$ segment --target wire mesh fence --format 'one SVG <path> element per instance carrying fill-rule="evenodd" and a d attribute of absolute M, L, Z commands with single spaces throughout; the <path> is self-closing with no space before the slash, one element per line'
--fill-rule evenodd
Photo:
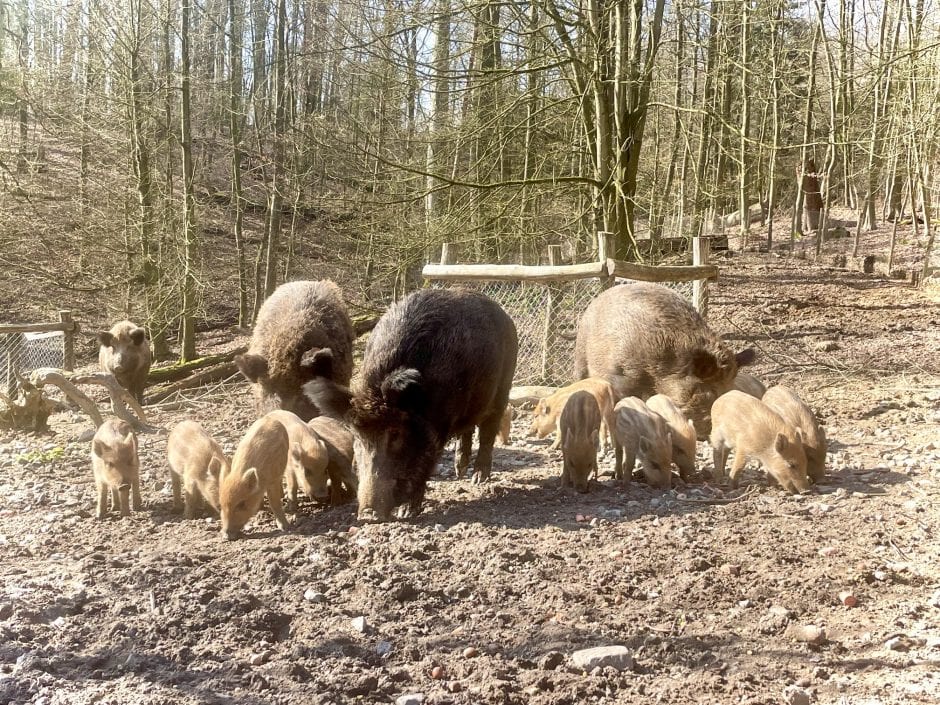
<path fill-rule="evenodd" d="M 608 279 L 589 278 L 549 284 L 522 280 L 452 281 L 431 280 L 431 285 L 438 288 L 466 288 L 480 291 L 500 304 L 515 322 L 519 341 L 519 347 L 514 383 L 518 385 L 538 385 L 561 386 L 572 382 L 575 342 L 578 321 L 589 303 L 607 287 Z M 691 301 L 692 282 L 666 284 Z M 617 279 L 615 284 L 628 284 L 631 280 Z"/>
<path fill-rule="evenodd" d="M 10 397 L 15 396 L 18 388 L 18 376 L 25 376 L 32 370 L 44 367 L 64 367 L 66 334 L 61 331 L 35 333 L 10 333 L 0 334 L 0 390 Z"/>

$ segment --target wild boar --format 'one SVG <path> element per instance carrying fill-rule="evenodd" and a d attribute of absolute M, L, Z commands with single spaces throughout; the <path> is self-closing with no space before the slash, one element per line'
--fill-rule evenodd
<path fill-rule="evenodd" d="M 603 379 L 595 378 L 588 378 L 559 389 L 549 396 L 538 400 L 532 413 L 532 422 L 528 434 L 541 438 L 558 429 L 560 413 L 569 397 L 576 392 L 583 390 L 593 395 L 601 412 L 602 420 L 599 434 L 605 450 L 610 445 L 613 423 L 613 409 L 617 399 L 611 385 Z M 560 446 L 562 439 L 559 431 L 551 448 L 556 449 Z"/>
<path fill-rule="evenodd" d="M 597 449 L 600 426 L 603 420 L 600 408 L 595 397 L 589 391 L 579 390 L 570 395 L 566 401 L 560 414 L 558 426 L 563 456 L 562 487 L 572 486 L 580 493 L 588 492 L 588 484 L 592 473 L 597 474 Z"/>
<path fill-rule="evenodd" d="M 800 432 L 807 461 L 807 474 L 814 483 L 819 481 L 824 476 L 827 450 L 827 442 L 824 429 L 819 424 L 811 409 L 790 389 L 781 385 L 776 385 L 767 390 L 762 399 L 764 403 Z"/>
<path fill-rule="evenodd" d="M 686 418 L 680 409 L 665 395 L 657 394 L 646 400 L 647 407 L 652 411 L 660 415 L 668 425 L 672 440 L 672 460 L 679 470 L 682 479 L 688 483 L 695 469 L 696 451 L 696 444 L 697 438 L 694 424 Z"/>
<path fill-rule="evenodd" d="M 140 491 L 138 445 L 136 437 L 130 424 L 122 420 L 108 419 L 99 426 L 92 440 L 91 461 L 97 492 L 97 519 L 105 519 L 108 509 L 108 494 L 112 496 L 112 508 L 119 508 L 121 516 L 129 516 L 131 505 L 135 511 L 140 511 L 142 504 Z"/>
<path fill-rule="evenodd" d="M 317 415 L 317 409 L 302 392 L 302 384 L 316 377 L 324 377 L 343 385 L 348 385 L 352 372 L 353 329 L 340 288 L 332 280 L 318 281 L 296 281 L 281 285 L 263 303 L 258 314 L 248 352 L 235 358 L 240 371 L 252 383 L 258 415 L 277 409 L 291 411 L 305 421 Z"/>
<path fill-rule="evenodd" d="M 747 459 L 752 458 L 758 460 L 766 471 L 787 491 L 794 493 L 804 492 L 809 489 L 806 467 L 806 462 L 801 433 L 761 401 L 743 392 L 732 390 L 717 399 L 712 410 L 713 424 L 710 440 L 713 450 L 715 478 L 720 481 L 725 478 L 725 467 L 731 448 L 736 451 L 730 474 L 731 486 L 736 488 Z"/>
<path fill-rule="evenodd" d="M 99 345 L 99 365 L 103 371 L 113 374 L 119 384 L 127 390 L 141 405 L 144 400 L 143 395 L 152 360 L 150 345 L 144 329 L 127 320 L 123 320 L 114 324 L 109 331 L 102 331 L 97 334 Z"/>
<path fill-rule="evenodd" d="M 758 399 L 762 399 L 766 389 L 765 385 L 755 376 L 747 373 L 739 372 L 733 380 L 732 388 L 739 391 L 746 393 Z"/>
<path fill-rule="evenodd" d="M 220 445 L 196 421 L 186 420 L 176 425 L 169 435 L 167 443 L 167 453 L 173 493 L 173 506 L 175 511 L 184 511 L 185 518 L 190 519 L 197 517 L 205 501 L 215 512 L 219 513 L 219 479 L 224 469 L 229 468 L 229 462 Z"/>
<path fill-rule="evenodd" d="M 354 467 L 353 435 L 348 426 L 339 420 L 326 416 L 319 416 L 309 420 L 308 425 L 317 435 L 327 448 L 328 462 L 326 470 L 330 486 L 330 504 L 335 505 L 343 503 L 356 496 L 358 485 L 358 480 Z"/>
<path fill-rule="evenodd" d="M 229 540 L 237 539 L 245 525 L 259 510 L 263 499 L 267 496 L 269 508 L 281 530 L 288 530 L 288 522 L 283 509 L 283 478 L 288 458 L 290 443 L 288 432 L 280 422 L 263 416 L 252 424 L 238 446 L 229 469 L 224 468 L 220 476 L 219 497 L 222 538 Z"/>
<path fill-rule="evenodd" d="M 667 489 L 671 488 L 672 462 L 672 437 L 665 419 L 649 409 L 643 401 L 637 397 L 628 397 L 619 401 L 614 409 L 615 423 L 615 478 L 621 480 L 629 487 L 637 456 L 641 461 L 641 469 L 648 483 L 655 488 Z"/>
<path fill-rule="evenodd" d="M 327 503 L 330 497 L 328 485 L 327 467 L 329 462 L 327 446 L 298 415 L 282 410 L 271 411 L 265 416 L 281 423 L 288 432 L 290 447 L 285 475 L 287 490 L 289 511 L 296 511 L 298 506 L 297 499 L 299 487 L 308 498 L 320 503 Z"/>
<path fill-rule="evenodd" d="M 576 338 L 574 371 L 576 379 L 599 376 L 612 383 L 617 399 L 633 395 L 644 400 L 657 393 L 667 395 L 693 423 L 700 439 L 706 439 L 710 431 L 710 410 L 715 399 L 730 389 L 739 367 L 750 363 L 755 356 L 752 347 L 736 354 L 713 332 L 690 304 L 678 294 L 658 284 L 634 283 L 608 288 L 591 302 L 580 319 Z"/>
<path fill-rule="evenodd" d="M 491 472 L 493 443 L 507 404 L 518 348 L 515 325 L 498 304 L 482 294 L 466 290 L 427 289 L 415 292 L 389 307 L 369 337 L 357 386 L 351 391 L 321 378 L 305 386 L 314 403 L 328 415 L 348 419 L 355 438 L 355 460 L 358 470 L 359 519 L 366 521 L 386 521 L 397 506 L 401 517 L 419 514 L 428 481 L 448 440 L 453 437 L 461 438 L 456 470 L 461 477 L 469 464 L 470 446 L 475 428 L 479 427 L 479 447 L 474 465 L 476 483 L 487 480 Z"/>

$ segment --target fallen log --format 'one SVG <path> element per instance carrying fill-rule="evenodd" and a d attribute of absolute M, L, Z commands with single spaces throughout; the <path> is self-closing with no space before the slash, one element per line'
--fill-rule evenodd
<path fill-rule="evenodd" d="M 247 346 L 241 346 L 233 350 L 222 354 L 210 355 L 182 363 L 150 369 L 147 380 L 147 385 L 153 385 L 177 381 L 186 377 L 201 369 L 214 366 L 220 363 L 233 361 L 235 356 L 247 352 Z"/>
<path fill-rule="evenodd" d="M 238 367 L 234 361 L 227 361 L 203 370 L 162 388 L 154 390 L 147 397 L 148 404 L 155 404 L 161 402 L 179 392 L 213 382 L 224 380 L 239 373 Z"/>
<path fill-rule="evenodd" d="M 30 373 L 30 382 L 38 388 L 50 383 L 61 389 L 66 396 L 77 404 L 90 418 L 97 428 L 102 420 L 96 404 L 74 386 L 80 384 L 90 384 L 104 387 L 109 395 L 113 413 L 119 418 L 138 428 L 151 427 L 146 414 L 137 401 L 116 379 L 113 374 L 102 372 L 83 374 L 73 374 L 54 368 L 39 368 Z"/>

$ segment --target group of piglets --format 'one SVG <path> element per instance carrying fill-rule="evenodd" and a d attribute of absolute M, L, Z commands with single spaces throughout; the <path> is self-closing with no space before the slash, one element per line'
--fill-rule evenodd
<path fill-rule="evenodd" d="M 811 410 L 792 390 L 778 385 L 767 391 L 758 379 L 738 369 L 753 360 L 753 350 L 732 353 L 685 300 L 662 286 L 635 284 L 608 289 L 590 304 L 579 325 L 575 356 L 575 375 L 582 379 L 537 401 L 529 434 L 544 437 L 554 430 L 558 434 L 552 447 L 563 449 L 562 484 L 586 493 L 591 475 L 597 476 L 597 441 L 613 442 L 615 458 L 614 477 L 629 485 L 637 459 L 649 485 L 667 490 L 672 484 L 672 465 L 676 466 L 683 481 L 689 481 L 695 469 L 697 439 L 708 439 L 714 451 L 715 480 L 722 481 L 730 450 L 736 450 L 729 478 L 734 488 L 748 458 L 755 460 L 788 492 L 804 492 L 825 473 L 826 437 Z"/>
<path fill-rule="evenodd" d="M 257 409 L 261 417 L 249 427 L 231 459 L 199 423 L 188 419 L 178 424 L 168 435 L 167 450 L 174 509 L 193 519 L 207 507 L 220 517 L 223 538 L 234 539 L 257 512 L 265 499 L 280 529 L 288 528 L 284 504 L 284 481 L 287 486 L 287 510 L 296 512 L 299 490 L 316 502 L 340 503 L 357 490 L 357 479 L 353 467 L 353 439 L 349 428 L 334 419 L 319 416 L 300 391 L 300 385 L 320 375 L 332 375 L 347 383 L 351 374 L 353 330 L 338 286 L 331 282 L 294 282 L 281 287 L 262 305 L 249 351 L 236 359 L 244 375 L 256 383 Z M 135 511 L 141 509 L 137 439 L 129 423 L 110 419 L 99 427 L 92 441 L 92 465 L 98 492 L 97 518 L 106 517 L 108 493 L 123 516 L 130 512 L 129 494 Z M 140 399 L 143 386 L 139 370 L 151 360 L 133 349 L 145 343 L 143 330 L 126 321 L 99 335 L 101 367 L 119 376 L 119 381 Z"/>

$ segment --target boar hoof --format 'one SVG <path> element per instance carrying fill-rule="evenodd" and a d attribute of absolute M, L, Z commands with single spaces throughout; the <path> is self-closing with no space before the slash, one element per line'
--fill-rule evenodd
<path fill-rule="evenodd" d="M 357 516 L 358 520 L 367 523 L 379 523 L 381 520 L 375 510 L 370 507 L 365 507 L 360 509 Z"/>

